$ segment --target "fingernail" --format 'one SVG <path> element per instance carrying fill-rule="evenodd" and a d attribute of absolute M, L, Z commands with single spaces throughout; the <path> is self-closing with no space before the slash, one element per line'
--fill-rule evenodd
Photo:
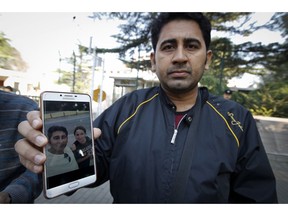
<path fill-rule="evenodd" d="M 32 121 L 32 126 L 33 128 L 37 128 L 37 127 L 39 124 L 39 120 L 36 119 Z"/>
<path fill-rule="evenodd" d="M 36 139 L 36 141 L 38 145 L 42 145 L 45 144 L 45 140 L 46 141 L 44 137 L 42 136 L 37 136 Z"/>
<path fill-rule="evenodd" d="M 36 155 L 34 158 L 34 163 L 38 165 L 40 165 L 43 160 L 44 160 L 44 156 L 42 155 Z"/>

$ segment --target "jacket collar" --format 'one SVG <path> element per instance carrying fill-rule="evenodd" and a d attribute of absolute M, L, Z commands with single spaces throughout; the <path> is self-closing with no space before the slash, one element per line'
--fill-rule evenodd
<path fill-rule="evenodd" d="M 187 113 L 185 117 L 185 121 L 187 125 L 190 125 L 192 122 L 193 121 L 196 110 L 196 107 L 198 107 L 199 112 L 201 112 L 201 109 L 208 99 L 209 95 L 208 89 L 205 87 L 199 87 L 198 94 L 196 101 L 196 103 Z M 174 111 L 175 113 L 176 111 L 176 106 L 168 97 L 160 85 L 159 89 L 159 93 L 161 101 L 165 104 L 165 106 Z M 199 115 L 201 113 L 196 113 Z"/>
<path fill-rule="evenodd" d="M 209 92 L 207 88 L 205 87 L 199 87 L 198 90 L 198 94 L 197 98 L 200 100 L 196 99 L 196 103 L 201 103 L 201 107 L 205 104 L 208 99 L 209 95 Z M 176 112 L 176 106 L 169 98 L 166 94 L 160 84 L 159 89 L 159 94 L 162 102 L 171 109 L 175 110 Z"/>

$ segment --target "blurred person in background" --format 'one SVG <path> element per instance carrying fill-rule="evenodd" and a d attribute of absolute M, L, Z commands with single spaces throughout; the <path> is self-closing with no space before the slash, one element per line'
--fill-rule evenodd
<path fill-rule="evenodd" d="M 232 91 L 230 89 L 226 89 L 223 94 L 223 98 L 229 100 L 232 98 Z"/>

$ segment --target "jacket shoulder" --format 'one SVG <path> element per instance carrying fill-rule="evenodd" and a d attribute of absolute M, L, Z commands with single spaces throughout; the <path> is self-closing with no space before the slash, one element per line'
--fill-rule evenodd
<path fill-rule="evenodd" d="M 117 119 L 118 121 L 122 122 L 126 119 L 133 115 L 135 113 L 136 113 L 139 108 L 158 97 L 159 93 L 159 88 L 157 87 L 153 87 L 151 88 L 136 90 L 130 93 L 128 93 L 123 96 L 116 101 L 100 115 L 100 118 L 96 118 L 96 121 L 93 123 L 98 123 L 100 119 L 105 120 L 103 119 L 114 121 Z"/>
<path fill-rule="evenodd" d="M 232 112 L 236 112 L 245 113 L 249 112 L 247 109 L 240 104 L 232 100 L 228 100 L 223 98 L 224 97 L 213 95 L 214 94 L 209 94 L 208 98 L 206 102 L 207 103 L 208 103 L 220 112 L 223 113 Z"/>
<path fill-rule="evenodd" d="M 219 96 L 211 95 L 210 94 L 206 103 L 211 111 L 215 113 L 226 125 L 235 138 L 238 144 L 239 147 L 240 143 L 240 138 L 253 119 L 253 118 L 250 112 L 244 107 L 240 104 L 234 101 L 225 99 Z"/>

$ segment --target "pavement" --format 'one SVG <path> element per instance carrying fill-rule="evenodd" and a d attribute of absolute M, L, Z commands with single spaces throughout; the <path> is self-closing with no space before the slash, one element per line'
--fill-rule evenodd
<path fill-rule="evenodd" d="M 78 190 L 73 194 L 70 196 L 62 195 L 58 197 L 51 199 L 47 199 L 41 194 L 35 201 L 36 204 L 110 204 L 114 201 L 110 193 L 109 181 L 95 188 L 82 188 Z"/>
<path fill-rule="evenodd" d="M 286 118 L 284 121 L 277 119 L 256 118 L 258 128 L 273 171 L 276 178 L 276 183 L 278 198 L 278 202 L 281 204 L 288 204 L 288 137 L 288 122 Z M 80 204 L 109 204 L 113 203 L 113 198 L 110 193 L 109 181 L 96 188 L 82 188 L 77 191 L 71 196 L 62 195 L 53 199 L 47 199 L 41 194 L 35 201 L 36 204 Z"/>
<path fill-rule="evenodd" d="M 282 157 L 278 155 L 274 155 L 268 154 L 268 157 L 276 179 L 276 186 L 278 198 L 278 202 L 281 204 L 288 204 L 288 157 Z"/>
<path fill-rule="evenodd" d="M 278 197 L 278 202 L 282 204 L 287 204 L 288 202 L 288 142 L 288 118 L 280 118 L 257 116 L 253 116 L 256 120 L 257 126 L 267 154 L 275 176 L 276 180 L 277 193 Z"/>

